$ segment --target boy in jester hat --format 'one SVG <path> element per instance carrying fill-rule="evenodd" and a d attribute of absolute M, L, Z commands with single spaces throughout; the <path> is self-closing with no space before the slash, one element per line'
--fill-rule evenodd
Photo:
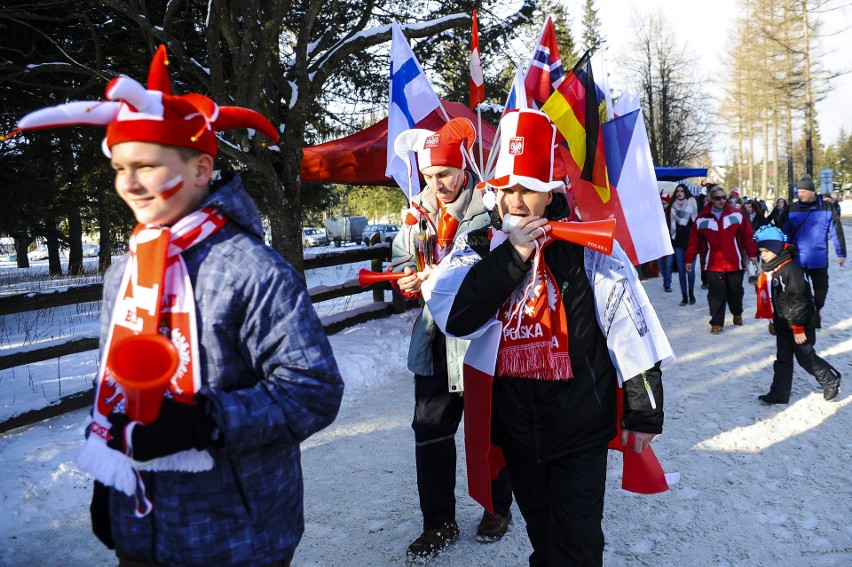
<path fill-rule="evenodd" d="M 36 111 L 21 119 L 15 132 L 65 125 L 86 124 L 107 126 L 104 149 L 115 172 L 115 189 L 139 222 L 130 239 L 130 251 L 105 273 L 101 331 L 102 364 L 95 381 L 96 398 L 86 442 L 76 464 L 96 479 L 91 512 L 94 534 L 119 557 L 119 565 L 288 565 L 304 530 L 300 442 L 334 421 L 342 397 L 343 383 L 326 336 L 300 276 L 278 253 L 263 244 L 260 214 L 235 173 L 214 171 L 218 130 L 240 127 L 252 128 L 274 142 L 278 136 L 271 124 L 254 110 L 220 106 L 200 94 L 172 95 L 164 45 L 154 55 L 146 87 L 123 75 L 108 83 L 105 102 L 75 102 Z M 126 337 L 156 332 L 168 338 L 179 352 L 179 364 L 168 386 L 158 417 L 147 424 L 129 418 L 124 391 L 111 373 L 110 354 Z"/>
<path fill-rule="evenodd" d="M 755 231 L 754 239 L 763 262 L 757 285 L 757 318 L 771 319 L 768 333 L 776 337 L 777 351 L 772 384 L 768 393 L 757 398 L 765 405 L 788 403 L 791 395 L 794 357 L 801 367 L 815 378 L 823 390 L 824 399 L 828 401 L 835 399 L 839 393 L 841 374 L 828 363 L 817 355 L 814 349 L 816 338 L 816 309 L 810 286 L 804 276 L 803 269 L 794 261 L 794 248 L 788 244 L 786 235 L 777 227 L 766 225 Z"/>

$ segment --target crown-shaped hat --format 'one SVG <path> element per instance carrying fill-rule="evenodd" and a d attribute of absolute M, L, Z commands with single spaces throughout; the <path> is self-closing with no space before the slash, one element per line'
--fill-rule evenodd
<path fill-rule="evenodd" d="M 559 135 L 556 127 L 544 113 L 537 110 L 521 108 L 506 113 L 500 122 L 500 144 L 493 178 L 480 183 L 477 187 L 481 189 L 487 187 L 499 189 L 519 184 L 534 191 L 545 192 L 564 189 L 564 181 L 554 180 L 554 167 L 557 154 Z"/>
<path fill-rule="evenodd" d="M 464 169 L 467 164 L 463 149 L 469 150 L 474 144 L 476 137 L 476 133 L 472 123 L 466 118 L 457 117 L 450 120 L 436 132 L 424 129 L 411 129 L 401 132 L 394 141 L 394 152 L 409 165 L 409 174 L 412 168 L 409 158 L 409 152 L 414 150 L 417 154 L 418 169 L 422 171 L 430 166 L 444 166 Z"/>
<path fill-rule="evenodd" d="M 173 96 L 167 70 L 168 62 L 165 45 L 159 45 L 150 66 L 147 89 L 130 77 L 120 76 L 110 81 L 106 89 L 106 101 L 79 101 L 46 108 L 28 114 L 19 121 L 17 128 L 4 139 L 22 131 L 83 124 L 108 126 L 103 147 L 105 155 L 110 156 L 109 148 L 119 143 L 131 141 L 156 143 L 196 149 L 214 156 L 218 153 L 215 132 L 238 127 L 252 128 L 261 132 L 274 143 L 278 140 L 278 134 L 270 122 L 256 111 L 239 107 L 221 107 L 208 97 L 193 93 L 181 96 Z"/>

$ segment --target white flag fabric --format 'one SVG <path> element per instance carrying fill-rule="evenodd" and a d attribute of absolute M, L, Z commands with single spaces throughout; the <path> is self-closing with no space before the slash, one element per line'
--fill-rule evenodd
<path fill-rule="evenodd" d="M 599 102 L 603 98 L 606 110 L 607 120 L 611 120 L 614 117 L 613 112 L 613 106 L 604 57 L 604 53 L 602 50 L 597 52 L 591 57 L 590 62 L 594 78 L 595 85 L 598 92 L 597 94 Z"/>
<path fill-rule="evenodd" d="M 386 175 L 394 179 L 406 195 L 410 198 L 420 192 L 419 180 L 416 168 L 411 167 L 394 153 L 394 143 L 398 134 L 413 127 L 432 112 L 440 108 L 440 102 L 408 43 L 406 38 L 397 22 L 392 22 L 391 62 L 389 88 L 388 132 L 388 145 Z M 416 160 L 410 159 L 410 163 L 415 164 Z"/>
<path fill-rule="evenodd" d="M 638 96 L 634 96 L 629 89 L 625 89 L 618 98 L 613 106 L 613 113 L 615 117 L 622 116 L 639 109 L 640 107 L 640 102 Z"/>

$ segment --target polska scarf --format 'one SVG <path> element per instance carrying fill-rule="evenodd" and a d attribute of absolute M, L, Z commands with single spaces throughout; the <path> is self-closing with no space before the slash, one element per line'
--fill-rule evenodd
<path fill-rule="evenodd" d="M 191 404 L 201 384 L 193 289 L 182 253 L 218 231 L 228 222 L 213 206 L 189 214 L 170 228 L 158 226 L 137 226 L 130 240 L 130 256 L 122 278 L 98 375 L 90 434 L 77 460 L 77 467 L 92 474 L 97 480 L 126 494 L 137 496 L 137 515 L 144 516 L 152 509 L 144 496 L 144 487 L 138 470 L 172 470 L 195 472 L 212 469 L 213 459 L 206 451 L 190 450 L 140 463 L 106 445 L 111 425 L 106 416 L 112 412 L 126 413 L 124 394 L 106 365 L 111 347 L 124 338 L 139 333 L 160 333 L 169 338 L 178 350 L 180 362 L 165 395 L 179 402 Z"/>
<path fill-rule="evenodd" d="M 568 346 L 567 318 L 562 297 L 554 278 L 545 261 L 543 251 L 553 240 L 548 238 L 542 245 L 537 239 L 532 269 L 528 273 L 524 282 L 500 308 L 498 318 L 502 325 L 502 334 L 498 351 L 496 375 L 543 380 L 564 380 L 573 378 Z"/>

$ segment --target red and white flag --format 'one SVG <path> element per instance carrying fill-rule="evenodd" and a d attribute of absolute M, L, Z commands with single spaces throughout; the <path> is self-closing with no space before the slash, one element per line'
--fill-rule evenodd
<path fill-rule="evenodd" d="M 485 97 L 484 79 L 481 62 L 479 43 L 477 17 L 477 11 L 473 10 L 473 17 L 470 62 L 470 108 L 472 109 L 484 101 Z"/>

